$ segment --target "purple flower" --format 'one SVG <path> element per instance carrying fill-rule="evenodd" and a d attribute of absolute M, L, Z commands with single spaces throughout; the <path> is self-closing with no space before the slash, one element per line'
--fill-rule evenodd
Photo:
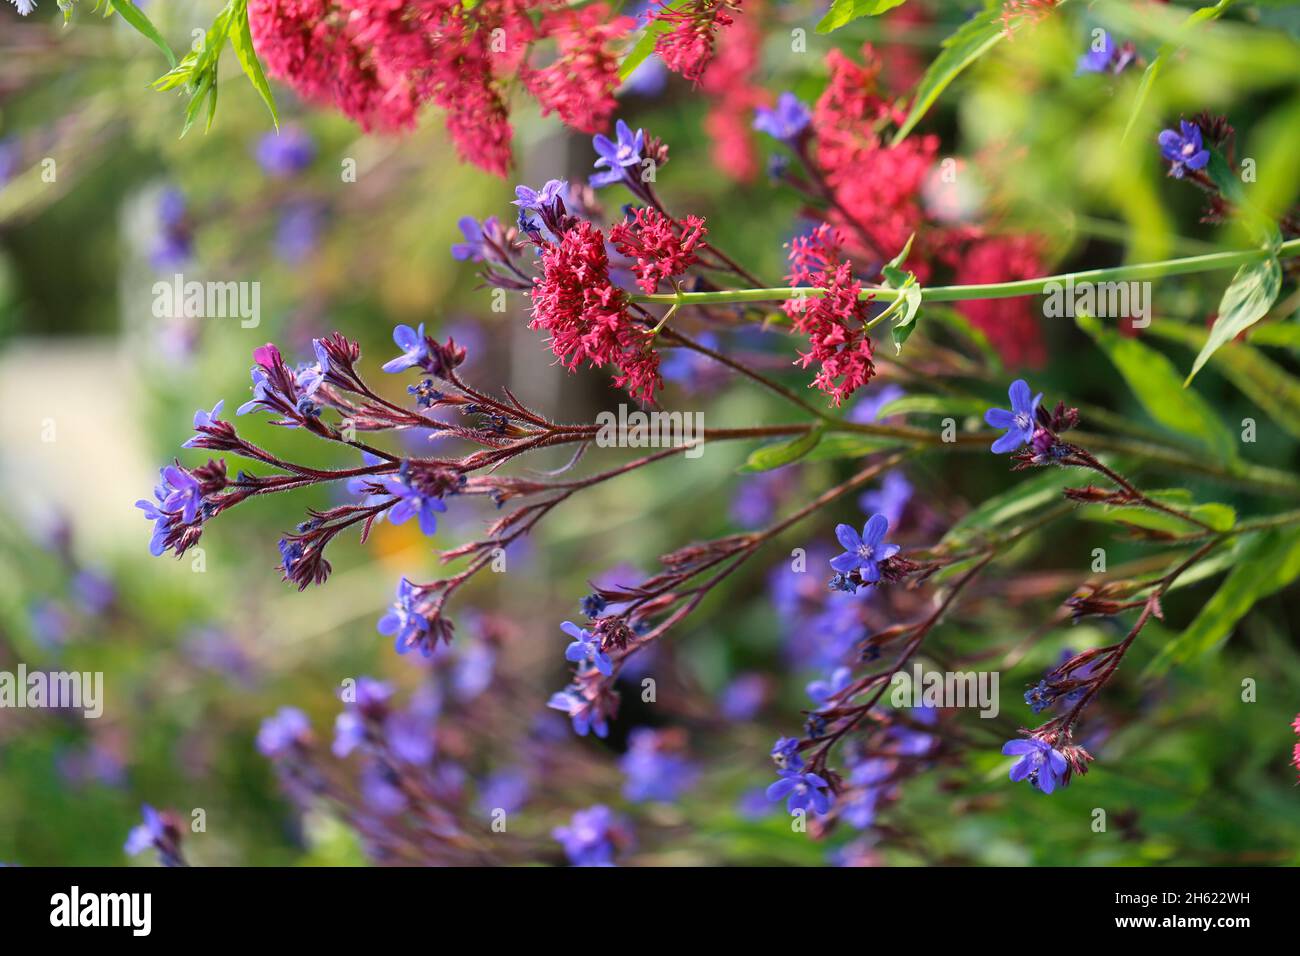
<path fill-rule="evenodd" d="M 883 479 L 880 488 L 864 492 L 859 498 L 858 502 L 863 511 L 869 514 L 879 513 L 885 516 L 891 527 L 898 525 L 913 494 L 913 487 L 901 471 L 895 470 L 887 473 Z"/>
<path fill-rule="evenodd" d="M 1033 786 L 1049 795 L 1063 782 L 1068 766 L 1064 756 L 1042 740 L 1033 737 L 1025 739 L 1017 739 L 1006 742 L 1001 750 L 1004 755 L 1020 756 L 1020 760 L 1012 766 L 1009 776 L 1012 781 L 1029 780 Z"/>
<path fill-rule="evenodd" d="M 478 807 L 484 814 L 491 814 L 498 809 L 510 815 L 522 809 L 528 799 L 531 787 L 527 776 L 522 770 L 508 768 L 492 774 L 484 780 L 479 789 Z"/>
<path fill-rule="evenodd" d="M 451 251 L 453 258 L 459 261 L 502 261 L 502 256 L 499 248 L 504 244 L 504 233 L 496 216 L 487 217 L 481 224 L 471 216 L 464 216 L 457 223 L 466 241 L 451 245 Z"/>
<path fill-rule="evenodd" d="M 869 424 L 876 422 L 879 418 L 880 411 L 888 405 L 905 395 L 904 390 L 897 385 L 889 384 L 871 392 L 864 393 L 853 405 L 848 415 L 848 420 L 856 423 Z"/>
<path fill-rule="evenodd" d="M 552 830 L 552 835 L 562 846 L 571 864 L 578 866 L 614 866 L 614 853 L 618 846 L 627 842 L 629 837 L 625 823 L 606 806 L 598 804 L 575 812 L 569 824 Z"/>
<path fill-rule="evenodd" d="M 320 206 L 312 202 L 301 201 L 287 204 L 282 211 L 278 221 L 274 243 L 276 255 L 284 262 L 292 265 L 300 263 L 309 257 L 317 247 L 324 214 Z"/>
<path fill-rule="evenodd" d="M 167 466 L 161 470 L 163 481 L 161 490 L 166 493 L 160 496 L 155 492 L 164 510 L 173 512 L 180 511 L 183 524 L 193 523 L 198 516 L 203 499 L 200 482 L 184 469 L 176 466 Z"/>
<path fill-rule="evenodd" d="M 355 687 L 355 699 L 337 716 L 335 724 L 335 737 L 332 748 L 334 754 L 342 759 L 367 741 L 368 721 L 383 722 L 387 713 L 387 703 L 392 694 L 392 685 L 367 677 L 359 677 Z"/>
<path fill-rule="evenodd" d="M 795 738 L 780 737 L 774 744 L 770 752 L 770 756 L 779 770 L 801 770 L 804 765 L 804 761 L 798 752 L 799 740 Z"/>
<path fill-rule="evenodd" d="M 535 190 L 523 185 L 517 185 L 515 191 L 517 199 L 512 202 L 522 210 L 533 210 L 540 211 L 550 209 L 557 199 L 561 199 L 567 189 L 567 182 L 553 179 L 548 181 L 541 190 Z"/>
<path fill-rule="evenodd" d="M 177 268 L 188 262 L 192 254 L 192 237 L 186 218 L 186 203 L 183 195 L 175 188 L 167 188 L 160 194 L 156 211 L 158 223 L 158 232 L 150 252 L 150 261 L 157 270 Z"/>
<path fill-rule="evenodd" d="M 0 139 L 0 186 L 7 184 L 17 170 L 21 154 L 19 143 L 11 138 Z"/>
<path fill-rule="evenodd" d="M 218 400 L 210 412 L 204 409 L 200 409 L 195 412 L 193 419 L 193 427 L 197 430 L 202 427 L 209 427 L 218 421 L 218 417 L 224 405 L 224 400 Z M 183 448 L 193 448 L 202 435 L 197 435 L 182 444 Z"/>
<path fill-rule="evenodd" d="M 1158 140 L 1163 157 L 1172 164 L 1168 173 L 1175 178 L 1182 178 L 1186 169 L 1199 170 L 1205 168 L 1210 158 L 1210 152 L 1203 148 L 1202 133 L 1196 124 L 1180 119 L 1180 129 L 1176 131 L 1172 129 L 1163 130 L 1159 135 Z"/>
<path fill-rule="evenodd" d="M 426 765 L 432 760 L 435 750 L 435 740 L 429 721 L 424 715 L 410 712 L 401 712 L 390 718 L 385 725 L 386 739 L 390 749 L 397 758 L 414 766 Z"/>
<path fill-rule="evenodd" d="M 133 828 L 129 833 L 124 846 L 125 852 L 134 856 L 146 851 L 166 840 L 166 826 L 161 816 L 151 805 L 143 804 L 142 809 L 143 823 Z"/>
<path fill-rule="evenodd" d="M 383 371 L 390 373 L 400 372 L 423 363 L 430 358 L 429 348 L 422 322 L 417 330 L 403 324 L 395 327 L 393 334 L 394 343 L 402 350 L 402 354 L 386 363 L 382 367 Z"/>
<path fill-rule="evenodd" d="M 652 98 L 659 95 L 666 86 L 668 71 L 660 58 L 652 56 L 643 61 L 626 80 L 621 88 L 620 93 L 628 94 Z"/>
<path fill-rule="evenodd" d="M 805 811 L 811 809 L 819 814 L 827 813 L 834 799 L 829 793 L 829 783 L 817 774 L 798 770 L 788 769 L 778 771 L 779 779 L 768 787 L 766 791 L 767 798 L 773 802 L 785 799 L 788 812 Z"/>
<path fill-rule="evenodd" d="M 437 514 L 447 511 L 446 503 L 439 497 L 412 485 L 405 477 L 384 477 L 380 483 L 390 495 L 396 496 L 399 500 L 388 513 L 389 519 L 394 525 L 399 525 L 416 516 L 422 533 L 430 535 L 436 534 L 437 524 Z"/>
<path fill-rule="evenodd" d="M 596 736 L 603 739 L 608 735 L 608 725 L 604 713 L 590 701 L 576 688 L 571 686 L 564 691 L 557 692 L 548 700 L 547 707 L 566 713 L 570 718 L 574 732 L 580 736 L 585 736 L 593 730 Z"/>
<path fill-rule="evenodd" d="M 375 764 L 370 764 L 362 772 L 360 782 L 361 796 L 367 807 L 382 817 L 392 816 L 402 811 L 407 805 L 407 798 L 397 782 L 397 776 L 391 769 Z"/>
<path fill-rule="evenodd" d="M 625 168 L 639 164 L 642 159 L 641 154 L 645 143 L 644 130 L 638 129 L 635 135 L 621 118 L 616 124 L 616 142 L 601 134 L 594 135 L 593 146 L 598 155 L 595 166 L 608 168 L 589 177 L 590 185 L 597 188 L 623 181 L 625 174 Z"/>
<path fill-rule="evenodd" d="M 395 647 L 398 654 L 404 654 L 413 647 L 419 646 L 424 657 L 428 657 L 433 652 L 429 642 L 430 630 L 429 621 L 419 609 L 420 590 L 403 576 L 396 587 L 396 599 L 388 612 L 381 617 L 378 623 L 378 631 L 385 636 L 395 636 Z"/>
<path fill-rule="evenodd" d="M 100 614 L 111 606 L 115 597 L 115 589 L 111 580 L 104 575 L 91 569 L 81 569 L 75 576 L 72 582 L 72 589 L 82 610 L 91 615 Z"/>
<path fill-rule="evenodd" d="M 985 412 L 985 422 L 994 428 L 1005 429 L 1006 433 L 995 441 L 990 448 L 994 454 L 1001 454 L 1011 451 L 1032 440 L 1035 429 L 1036 410 L 1042 398 L 1042 393 L 1032 397 L 1030 387 L 1023 379 L 1018 379 L 1008 388 L 1012 411 L 994 407 Z"/>
<path fill-rule="evenodd" d="M 809 683 L 806 688 L 807 695 L 820 706 L 825 704 L 830 698 L 848 686 L 851 681 L 852 671 L 849 667 L 841 666 L 834 671 L 828 680 L 819 680 Z"/>
<path fill-rule="evenodd" d="M 811 115 L 807 107 L 792 93 L 787 91 L 780 94 L 776 108 L 759 107 L 756 111 L 753 129 L 763 132 L 784 143 L 791 144 L 798 140 L 807 128 L 811 119 Z"/>
<path fill-rule="evenodd" d="M 766 702 L 769 684 L 767 678 L 763 674 L 750 673 L 739 675 L 724 688 L 720 697 L 719 710 L 724 719 L 734 722 L 748 722 L 756 716 Z"/>
<path fill-rule="evenodd" d="M 1101 48 L 1098 50 L 1096 41 L 1090 42 L 1088 51 L 1077 60 L 1076 75 L 1084 73 L 1100 73 L 1106 71 L 1110 64 L 1115 48 L 1113 40 L 1108 32 L 1101 31 L 1100 43 Z"/>
<path fill-rule="evenodd" d="M 861 537 L 850 525 L 842 524 L 836 526 L 836 536 L 845 552 L 832 558 L 829 564 L 843 575 L 859 568 L 864 582 L 874 582 L 880 579 L 879 563 L 893 556 L 900 550 L 899 546 L 882 541 L 889 528 L 889 520 L 882 514 L 876 513 L 865 523 Z"/>
<path fill-rule="evenodd" d="M 262 755 L 272 759 L 284 756 L 292 751 L 295 746 L 306 742 L 310 737 L 310 723 L 304 712 L 294 707 L 286 706 L 280 708 L 277 713 L 262 722 L 257 737 L 257 748 Z"/>
<path fill-rule="evenodd" d="M 599 638 L 571 622 L 566 621 L 561 624 L 561 630 L 575 641 L 566 647 L 565 658 L 571 662 L 591 662 L 602 675 L 609 676 L 613 673 L 612 662 L 608 655 L 601 650 Z"/>
<path fill-rule="evenodd" d="M 255 151 L 257 161 L 264 171 L 270 175 L 282 178 L 291 176 L 307 168 L 315 156 L 315 145 L 310 135 L 300 127 L 289 125 L 278 132 L 267 132 L 259 141 Z"/>
<path fill-rule="evenodd" d="M 695 784 L 698 774 L 694 765 L 684 756 L 665 746 L 664 735 L 650 728 L 636 728 L 629 734 L 628 749 L 618 764 L 626 779 L 622 793 L 629 800 L 635 802 L 672 802 Z"/>

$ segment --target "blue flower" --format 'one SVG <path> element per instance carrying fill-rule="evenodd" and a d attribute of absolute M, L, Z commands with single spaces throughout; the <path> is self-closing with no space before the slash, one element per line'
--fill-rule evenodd
<path fill-rule="evenodd" d="M 566 621 L 561 624 L 561 630 L 575 640 L 566 648 L 565 657 L 570 662 L 590 661 L 602 675 L 608 676 L 612 675 L 612 662 L 607 654 L 601 650 L 599 638 L 571 622 Z"/>
<path fill-rule="evenodd" d="M 422 533 L 432 535 L 436 533 L 437 525 L 437 514 L 447 511 L 446 503 L 439 497 L 425 492 L 411 485 L 408 480 L 402 477 L 384 477 L 380 483 L 390 495 L 396 496 L 399 500 L 387 513 L 393 525 L 399 525 L 416 516 Z"/>
<path fill-rule="evenodd" d="M 166 840 L 166 832 L 165 823 L 160 814 L 150 805 L 144 804 L 142 808 L 143 823 L 133 828 L 130 832 L 124 846 L 125 852 L 131 855 L 137 855 L 162 843 Z"/>
<path fill-rule="evenodd" d="M 552 207 L 556 200 L 563 197 L 568 185 L 565 181 L 552 179 L 547 182 L 540 191 L 536 191 L 524 185 L 517 185 L 515 191 L 517 199 L 512 202 L 522 210 L 535 210 L 540 211 Z"/>
<path fill-rule="evenodd" d="M 403 576 L 397 585 L 396 598 L 392 606 L 379 620 L 376 630 L 383 635 L 395 637 L 395 647 L 398 654 L 404 654 L 416 645 L 420 646 L 423 655 L 427 657 L 432 653 L 428 640 L 430 626 L 428 620 L 417 606 L 422 592 Z"/>
<path fill-rule="evenodd" d="M 1101 30 L 1101 49 L 1097 49 L 1095 41 L 1089 44 L 1088 52 L 1078 58 L 1076 70 L 1076 75 L 1084 73 L 1100 73 L 1106 71 L 1110 64 L 1115 48 L 1113 40 L 1108 32 Z"/>
<path fill-rule="evenodd" d="M 810 698 L 820 706 L 826 703 L 826 701 L 849 685 L 853 673 L 849 667 L 841 666 L 834 671 L 829 679 L 813 681 L 807 685 L 806 691 Z"/>
<path fill-rule="evenodd" d="M 522 770 L 510 768 L 495 772 L 485 779 L 480 786 L 477 804 L 479 811 L 489 815 L 498 809 L 510 815 L 521 810 L 527 801 L 531 790 L 531 785 L 527 776 Z"/>
<path fill-rule="evenodd" d="M 777 739 L 770 751 L 771 758 L 779 770 L 800 770 L 804 765 L 804 761 L 798 753 L 799 740 L 795 738 L 782 737 Z"/>
<path fill-rule="evenodd" d="M 609 167 L 602 172 L 591 175 L 589 179 L 590 185 L 597 188 L 622 181 L 625 175 L 625 168 L 639 164 L 642 160 L 641 153 L 644 147 L 644 130 L 638 129 L 634 135 L 623 119 L 616 122 L 616 143 L 600 133 L 593 137 L 593 146 L 599 157 L 594 164 L 597 168 Z"/>
<path fill-rule="evenodd" d="M 1012 781 L 1029 779 L 1032 785 L 1048 795 L 1063 783 L 1068 766 L 1064 756 L 1042 740 L 1035 738 L 1009 740 L 1002 748 L 1002 754 L 1022 757 L 1011 768 L 1009 776 Z"/>
<path fill-rule="evenodd" d="M 628 750 L 618 763 L 626 777 L 623 792 L 627 799 L 634 802 L 672 802 L 693 786 L 697 778 L 696 768 L 685 756 L 664 745 L 664 736 L 651 728 L 635 728 L 629 735 Z"/>
<path fill-rule="evenodd" d="M 913 494 L 913 487 L 901 471 L 896 470 L 885 474 L 879 490 L 868 490 L 861 495 L 858 502 L 863 511 L 870 514 L 879 513 L 885 516 L 891 527 L 896 526 L 900 521 Z"/>
<path fill-rule="evenodd" d="M 864 526 L 861 537 L 850 525 L 841 524 L 836 527 L 836 536 L 845 552 L 832 558 L 830 564 L 836 571 L 846 574 L 858 568 L 864 582 L 877 582 L 880 578 L 880 563 L 898 553 L 899 546 L 882 541 L 888 530 L 890 521 L 882 514 L 877 513 L 871 516 Z"/>
<path fill-rule="evenodd" d="M 307 168 L 315 156 L 315 145 L 310 135 L 300 127 L 288 126 L 277 132 L 268 132 L 259 140 L 255 153 L 258 163 L 265 172 L 276 177 L 289 177 Z"/>
<path fill-rule="evenodd" d="M 402 350 L 402 354 L 381 366 L 384 372 L 397 373 L 421 364 L 429 359 L 429 346 L 425 335 L 423 322 L 416 330 L 407 325 L 402 324 L 395 327 L 393 334 L 394 343 Z"/>
<path fill-rule="evenodd" d="M 562 846 L 571 864 L 577 866 L 613 866 L 616 842 L 627 842 L 626 826 L 606 805 L 595 805 L 574 813 L 569 825 L 552 829 L 552 835 Z"/>
<path fill-rule="evenodd" d="M 499 220 L 494 216 L 490 216 L 481 223 L 469 216 L 464 216 L 457 223 L 466 241 L 451 245 L 451 251 L 453 258 L 459 261 L 499 261 L 501 257 L 494 246 L 503 236 Z"/>
<path fill-rule="evenodd" d="M 999 454 L 1009 452 L 1032 440 L 1036 426 L 1035 421 L 1037 408 L 1042 398 L 1042 393 L 1032 397 L 1028 384 L 1021 378 L 1012 383 L 1009 389 L 1009 396 L 1012 407 L 1011 411 L 999 408 L 991 408 L 985 412 L 985 422 L 995 428 L 1005 429 L 1006 433 L 995 441 L 991 447 L 992 453 Z"/>
<path fill-rule="evenodd" d="M 810 808 L 819 814 L 827 813 L 833 801 L 832 796 L 828 793 L 829 783 L 822 777 L 814 773 L 795 770 L 778 770 L 779 779 L 768 787 L 766 791 L 767 798 L 771 801 L 786 799 L 787 810 L 792 813 L 801 810 L 806 811 Z"/>
<path fill-rule="evenodd" d="M 811 119 L 811 115 L 807 107 L 792 92 L 784 92 L 779 96 L 776 108 L 759 107 L 756 111 L 753 129 L 766 133 L 779 141 L 789 144 L 795 143 L 807 128 Z"/>
<path fill-rule="evenodd" d="M 1159 135 L 1158 140 L 1163 157 L 1172 164 L 1169 173 L 1175 178 L 1182 178 L 1186 169 L 1199 170 L 1205 168 L 1210 158 L 1210 152 L 1203 148 L 1202 133 L 1197 125 L 1180 119 L 1180 129 L 1176 131 L 1172 129 L 1163 130 Z"/>
<path fill-rule="evenodd" d="M 184 469 L 174 466 L 168 466 L 161 470 L 163 481 L 163 489 L 167 493 L 159 498 L 163 509 L 170 511 L 180 511 L 183 523 L 190 524 L 196 520 L 203 500 L 200 482 Z"/>
<path fill-rule="evenodd" d="M 287 706 L 280 708 L 276 714 L 265 719 L 262 723 L 257 736 L 257 748 L 265 757 L 276 758 L 289 753 L 296 744 L 306 741 L 310 736 L 310 722 L 303 712 L 296 708 Z"/>
<path fill-rule="evenodd" d="M 193 419 L 193 426 L 196 430 L 202 427 L 209 427 L 218 421 L 218 417 L 224 405 L 224 400 L 219 400 L 214 406 L 210 412 L 204 409 L 200 409 L 195 412 Z M 199 441 L 201 436 L 197 435 L 183 443 L 182 447 L 189 448 L 195 447 L 195 442 Z"/>
<path fill-rule="evenodd" d="M 564 712 L 570 718 L 574 732 L 580 736 L 585 736 L 594 730 L 596 736 L 603 739 L 608 735 L 608 725 L 604 715 L 585 698 L 580 691 L 572 685 L 564 691 L 556 692 L 549 700 L 546 707 Z"/>

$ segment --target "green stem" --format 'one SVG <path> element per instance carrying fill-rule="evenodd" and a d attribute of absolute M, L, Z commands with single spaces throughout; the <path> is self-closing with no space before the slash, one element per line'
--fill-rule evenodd
<path fill-rule="evenodd" d="M 1232 268 L 1270 258 L 1273 254 L 1268 248 L 1230 252 L 1220 252 L 1183 258 L 1090 270 L 1024 280 L 978 285 L 937 286 L 922 289 L 922 301 L 939 302 L 1005 298 L 1046 293 L 1048 285 L 1143 280 Z M 825 290 L 813 287 L 779 287 L 686 293 L 635 294 L 630 297 L 634 302 L 691 305 L 781 301 L 800 296 L 821 296 Z M 891 303 L 900 296 L 901 290 L 881 288 L 864 288 L 859 298 Z M 1277 253 L 1278 258 L 1300 256 L 1300 238 L 1281 243 Z"/>

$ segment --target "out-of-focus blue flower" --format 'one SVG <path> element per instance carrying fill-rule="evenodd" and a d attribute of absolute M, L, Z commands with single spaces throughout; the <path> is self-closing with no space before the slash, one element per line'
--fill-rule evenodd
<path fill-rule="evenodd" d="M 603 714 L 575 688 L 571 687 L 563 691 L 553 694 L 547 704 L 548 708 L 563 712 L 569 716 L 575 733 L 580 736 L 585 736 L 590 732 L 594 732 L 598 738 L 608 737 L 608 724 Z"/>
<path fill-rule="evenodd" d="M 1029 780 L 1033 786 L 1046 794 L 1050 794 L 1063 782 L 1068 766 L 1064 756 L 1042 740 L 1035 738 L 1022 738 L 1009 741 L 1002 748 L 1002 754 L 1021 757 L 1012 767 L 1009 776 L 1012 781 Z"/>
<path fill-rule="evenodd" d="M 629 94 L 647 98 L 657 97 L 667 87 L 668 71 L 662 60 L 657 55 L 646 58 L 629 76 L 620 89 L 620 93 Z"/>
<path fill-rule="evenodd" d="M 429 720 L 422 714 L 404 711 L 393 714 L 385 723 L 385 737 L 389 748 L 398 759 L 414 766 L 425 766 L 432 760 L 435 750 L 435 742 L 433 728 Z"/>
<path fill-rule="evenodd" d="M 867 514 L 878 513 L 883 514 L 891 527 L 897 527 L 913 494 L 913 487 L 901 470 L 894 470 L 887 473 L 882 480 L 880 488 L 866 491 L 859 498 L 859 505 Z"/>
<path fill-rule="evenodd" d="M 1076 74 L 1089 73 L 1100 73 L 1106 71 L 1110 64 L 1115 51 L 1115 45 L 1111 36 L 1107 31 L 1100 31 L 1099 43 L 1095 40 L 1089 43 L 1088 51 L 1077 60 Z"/>
<path fill-rule="evenodd" d="M 498 810 L 511 814 L 520 811 L 527 802 L 531 789 L 528 777 L 523 771 L 515 768 L 509 768 L 495 772 L 487 777 L 480 786 L 477 805 L 481 813 L 490 814 Z"/>
<path fill-rule="evenodd" d="M 841 524 L 836 527 L 836 537 L 846 552 L 831 559 L 830 564 L 838 572 L 845 574 L 858 569 L 864 582 L 874 582 L 880 579 L 879 564 L 898 553 L 900 546 L 884 542 L 884 537 L 889 528 L 889 520 L 882 514 L 873 514 L 864 525 L 861 537 L 851 525 Z"/>
<path fill-rule="evenodd" d="M 995 441 L 990 448 L 994 454 L 1001 454 L 1011 451 L 1032 440 L 1036 426 L 1035 421 L 1037 408 L 1042 398 L 1042 393 L 1034 396 L 1024 379 L 1016 379 L 1009 388 L 1009 396 L 1012 407 L 1010 411 L 999 408 L 989 408 L 985 414 L 985 422 L 994 428 L 1005 429 L 1006 433 Z"/>
<path fill-rule="evenodd" d="M 848 667 L 842 666 L 835 669 L 829 679 L 813 681 L 807 685 L 806 690 L 809 697 L 819 706 L 825 704 L 830 698 L 844 689 L 851 682 L 852 670 Z"/>
<path fill-rule="evenodd" d="M 451 251 L 453 258 L 459 261 L 501 261 L 502 257 L 498 247 L 504 243 L 504 232 L 497 217 L 491 215 L 481 222 L 469 216 L 464 216 L 457 223 L 466 241 L 451 245 Z"/>
<path fill-rule="evenodd" d="M 395 601 L 390 608 L 380 619 L 377 626 L 379 633 L 395 638 L 395 648 L 399 654 L 404 654 L 413 647 L 419 646 L 424 656 L 429 656 L 432 652 L 428 641 L 430 626 L 428 619 L 419 609 L 420 592 L 404 575 L 397 585 Z"/>
<path fill-rule="evenodd" d="M 286 706 L 280 708 L 276 713 L 262 722 L 257 737 L 257 746 L 260 753 L 269 758 L 277 758 L 287 755 L 297 745 L 305 743 L 310 739 L 311 731 L 310 722 L 304 713 L 296 707 Z"/>
<path fill-rule="evenodd" d="M 600 804 L 575 812 L 568 825 L 555 828 L 551 834 L 562 846 L 570 862 L 576 866 L 613 866 L 616 850 L 631 839 L 625 823 L 606 806 Z"/>
<path fill-rule="evenodd" d="M 903 397 L 906 393 L 899 385 L 889 384 L 873 391 L 865 392 L 854 403 L 847 416 L 848 420 L 860 424 L 872 424 L 878 421 L 880 411 L 893 402 Z"/>
<path fill-rule="evenodd" d="M 1175 178 L 1183 178 L 1186 169 L 1199 170 L 1205 168 L 1210 158 L 1210 152 L 1203 147 L 1202 132 L 1196 124 L 1181 119 L 1179 130 L 1167 129 L 1160 133 L 1158 139 L 1163 157 L 1172 164 L 1168 173 Z"/>
<path fill-rule="evenodd" d="M 317 248 L 324 215 L 320 206 L 313 202 L 301 201 L 287 204 L 280 213 L 275 235 L 274 248 L 279 259 L 288 264 L 295 265 L 307 259 Z"/>
<path fill-rule="evenodd" d="M 281 178 L 293 176 L 307 168 L 315 156 L 315 144 L 309 133 L 297 126 L 286 126 L 279 130 L 266 133 L 259 139 L 255 152 L 256 159 L 263 170 L 270 175 Z"/>
<path fill-rule="evenodd" d="M 632 802 L 672 802 L 694 785 L 698 777 L 697 769 L 685 756 L 665 746 L 664 736 L 650 728 L 636 728 L 629 734 L 628 749 L 618 764 L 626 777 L 623 792 L 625 797 Z"/>
<path fill-rule="evenodd" d="M 719 698 L 719 710 L 724 719 L 742 724 L 755 718 L 766 702 L 769 691 L 769 682 L 766 676 L 756 673 L 740 674 L 724 688 Z"/>
<path fill-rule="evenodd" d="M 756 109 L 753 129 L 767 134 L 779 141 L 790 144 L 795 143 L 808 127 L 811 120 L 811 114 L 806 105 L 789 91 L 781 93 L 775 108 L 761 107 Z"/>
<path fill-rule="evenodd" d="M 594 135 L 593 146 L 598 156 L 594 165 L 598 168 L 605 167 L 604 171 L 589 176 L 590 185 L 597 188 L 619 182 L 624 179 L 626 168 L 640 163 L 645 140 L 644 131 L 639 128 L 634 134 L 624 121 L 620 119 L 616 124 L 616 142 L 601 134 Z"/>
<path fill-rule="evenodd" d="M 5 186 L 17 170 L 20 159 L 20 147 L 18 142 L 13 138 L 0 139 L 0 186 Z"/>

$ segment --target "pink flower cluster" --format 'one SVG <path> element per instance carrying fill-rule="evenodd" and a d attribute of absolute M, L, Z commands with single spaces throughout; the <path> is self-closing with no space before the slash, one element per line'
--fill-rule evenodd
<path fill-rule="evenodd" d="M 503 177 L 510 170 L 512 133 L 505 93 L 508 80 L 516 71 L 546 111 L 556 111 L 565 122 L 589 133 L 605 128 L 616 105 L 614 93 L 618 85 L 616 41 L 634 29 L 634 20 L 611 16 L 603 4 L 575 12 L 556 0 L 484 0 L 470 7 L 455 0 L 249 0 L 249 19 L 255 47 L 270 75 L 288 84 L 309 102 L 333 105 L 368 131 L 392 132 L 413 129 L 423 106 L 429 102 L 446 111 L 446 127 L 462 159 Z M 539 70 L 526 65 L 533 46 L 549 37 L 554 39 L 559 57 Z"/>
<path fill-rule="evenodd" d="M 744 16 L 737 16 L 735 24 L 719 36 L 714 59 L 700 81 L 700 88 L 709 98 L 708 111 L 704 121 L 705 130 L 712 142 L 712 158 L 719 170 L 739 182 L 748 183 L 755 179 L 760 169 L 753 120 L 756 108 L 769 104 L 770 96 L 756 81 L 761 65 L 762 32 L 755 20 L 757 4 L 752 0 Z"/>
<path fill-rule="evenodd" d="M 543 273 L 532 289 L 532 320 L 529 327 L 549 332 L 551 349 L 565 367 L 572 371 L 585 362 L 596 368 L 610 364 L 616 369 L 615 384 L 626 389 L 633 398 L 646 403 L 652 402 L 656 389 L 662 386 L 658 355 L 650 346 L 650 338 L 629 312 L 628 296 L 611 282 L 605 238 L 600 230 L 584 219 L 567 228 L 557 242 L 542 242 L 541 264 Z"/>
<path fill-rule="evenodd" d="M 715 35 L 720 28 L 730 26 L 734 20 L 728 11 L 739 10 L 739 0 L 691 0 L 679 7 L 670 9 L 665 7 L 652 11 L 649 18 L 668 24 L 672 28 L 656 41 L 655 51 L 669 69 L 694 83 L 699 83 L 714 54 Z"/>
<path fill-rule="evenodd" d="M 816 363 L 820 367 L 811 385 L 827 393 L 837 407 L 874 375 L 872 341 L 866 333 L 867 301 L 859 298 L 863 285 L 853 277 L 851 262 L 842 258 L 842 240 L 836 230 L 828 224 L 821 224 L 810 235 L 797 238 L 790 243 L 788 280 L 792 287 L 811 286 L 825 290 L 821 296 L 787 300 L 784 307 L 796 330 L 808 338 L 810 349 L 800 353 L 798 364 L 804 368 Z"/>
<path fill-rule="evenodd" d="M 703 242 L 707 230 L 701 217 L 690 215 L 678 222 L 652 208 L 640 207 L 635 210 L 633 219 L 613 225 L 610 230 L 610 240 L 623 255 L 635 261 L 631 268 L 637 279 L 638 286 L 648 294 L 656 292 L 659 282 L 685 273 L 687 269 L 698 261 L 695 251 Z"/>

